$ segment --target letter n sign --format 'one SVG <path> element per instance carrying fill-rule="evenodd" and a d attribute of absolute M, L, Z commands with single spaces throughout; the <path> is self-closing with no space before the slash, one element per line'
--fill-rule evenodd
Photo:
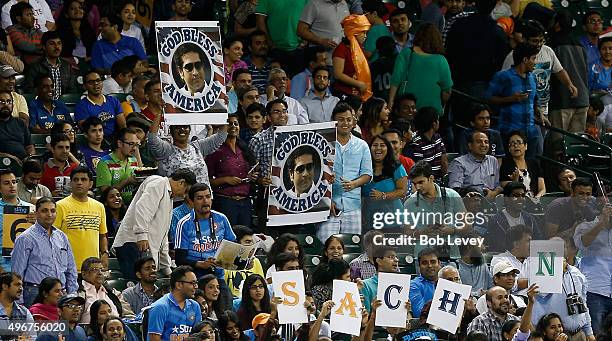
<path fill-rule="evenodd" d="M 554 276 L 555 272 L 554 261 L 556 254 L 555 252 L 548 252 L 549 256 L 550 254 L 550 258 L 546 258 L 546 252 L 538 252 L 538 270 L 536 274 L 537 275 L 545 275 L 543 272 L 543 266 L 545 267 L 548 275 L 550 276 Z"/>
<path fill-rule="evenodd" d="M 455 315 L 457 315 L 457 308 L 459 304 L 462 295 L 446 290 L 443 291 L 443 296 L 439 299 L 440 303 L 438 310 L 449 313 Z M 448 305 L 450 305 L 450 309 L 446 309 Z M 452 299 L 450 298 L 451 294 L 454 295 Z"/>

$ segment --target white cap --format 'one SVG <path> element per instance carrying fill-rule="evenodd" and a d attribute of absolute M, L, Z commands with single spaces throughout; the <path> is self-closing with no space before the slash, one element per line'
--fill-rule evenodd
<path fill-rule="evenodd" d="M 507 274 L 508 273 L 512 271 L 517 271 L 517 273 L 520 273 L 520 270 L 512 265 L 510 262 L 506 261 L 501 261 L 496 264 L 493 268 L 493 276 L 494 276 L 499 273 Z"/>

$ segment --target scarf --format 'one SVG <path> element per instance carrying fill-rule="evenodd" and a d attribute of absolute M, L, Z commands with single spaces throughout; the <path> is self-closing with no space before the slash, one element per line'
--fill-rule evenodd
<path fill-rule="evenodd" d="M 366 90 L 361 92 L 361 100 L 364 102 L 372 96 L 372 91 L 371 76 L 367 58 L 366 58 L 360 45 L 355 36 L 360 33 L 368 31 L 371 26 L 365 15 L 348 15 L 342 22 L 342 24 L 346 38 L 349 40 L 352 59 L 356 72 L 356 79 L 366 84 Z"/>
<path fill-rule="evenodd" d="M 49 320 L 54 321 L 59 319 L 59 309 L 57 306 L 39 303 L 32 305 L 29 309 L 33 316 L 35 320 Z"/>

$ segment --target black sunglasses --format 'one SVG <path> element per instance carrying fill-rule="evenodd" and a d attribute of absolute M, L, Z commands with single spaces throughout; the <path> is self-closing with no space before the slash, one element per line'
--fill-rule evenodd
<path fill-rule="evenodd" d="M 305 170 L 309 172 L 311 172 L 312 171 L 314 167 L 314 163 L 307 163 L 309 164 L 304 164 L 299 166 L 295 168 L 295 171 L 299 173 L 303 173 Z"/>
<path fill-rule="evenodd" d="M 195 69 L 199 69 L 203 68 L 203 62 L 199 61 L 198 62 L 185 64 L 182 68 L 188 71 L 188 72 L 192 72 Z"/>

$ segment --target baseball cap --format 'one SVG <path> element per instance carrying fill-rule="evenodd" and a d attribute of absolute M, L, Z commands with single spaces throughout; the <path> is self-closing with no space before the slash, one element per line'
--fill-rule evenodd
<path fill-rule="evenodd" d="M 493 276 L 494 276 L 499 273 L 507 274 L 508 273 L 512 271 L 517 271 L 517 273 L 520 273 L 520 270 L 512 265 L 510 262 L 506 261 L 502 261 L 498 263 L 493 267 Z"/>
<path fill-rule="evenodd" d="M 252 321 L 252 325 L 253 329 L 255 329 L 260 325 L 264 325 L 268 322 L 270 315 L 271 314 L 265 313 L 260 313 L 255 316 Z"/>
<path fill-rule="evenodd" d="M 66 305 L 70 302 L 74 300 L 78 300 L 81 305 L 84 305 L 86 301 L 85 300 L 84 298 L 74 293 L 70 294 L 68 294 L 61 297 L 58 301 L 58 307 L 62 307 Z"/>
<path fill-rule="evenodd" d="M 153 122 L 150 120 L 144 115 L 140 113 L 134 112 L 129 115 L 127 119 L 127 125 L 133 124 L 140 127 L 141 129 L 145 130 L 145 131 L 149 129 Z"/>
<path fill-rule="evenodd" d="M 9 65 L 0 65 L 0 77 L 7 78 L 19 74 Z"/>

